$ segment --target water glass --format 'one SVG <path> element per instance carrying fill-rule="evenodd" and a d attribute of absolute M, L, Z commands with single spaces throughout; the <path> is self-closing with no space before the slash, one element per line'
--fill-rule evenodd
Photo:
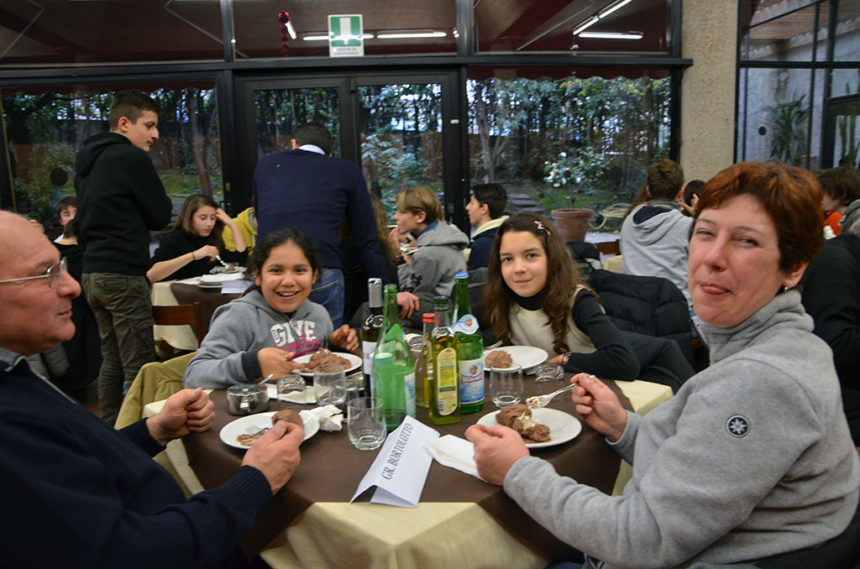
<path fill-rule="evenodd" d="M 518 364 L 514 364 L 506 368 L 490 368 L 490 383 L 489 388 L 490 396 L 494 404 L 500 408 L 509 405 L 521 402 L 523 398 L 524 387 L 523 382 L 522 368 Z"/>
<path fill-rule="evenodd" d="M 277 379 L 277 398 L 279 401 L 295 403 L 305 403 L 306 382 L 300 375 L 293 373 L 282 376 Z"/>
<path fill-rule="evenodd" d="M 384 405 L 381 399 L 377 397 L 358 397 L 347 402 L 347 429 L 350 442 L 359 450 L 373 450 L 381 446 L 386 437 L 386 429 L 384 409 Z"/>
<path fill-rule="evenodd" d="M 562 380 L 564 377 L 564 369 L 560 365 L 549 363 L 543 363 L 536 367 L 534 371 L 536 377 L 535 382 L 546 382 L 558 380 Z"/>
<path fill-rule="evenodd" d="M 360 396 L 361 396 L 365 388 L 365 380 L 363 371 L 361 370 L 346 377 L 346 400 L 348 401 Z"/>
<path fill-rule="evenodd" d="M 346 401 L 347 385 L 346 378 L 344 370 L 339 367 L 318 366 L 314 371 L 313 379 L 314 381 L 314 391 L 318 406 L 332 405 L 341 406 Z"/>

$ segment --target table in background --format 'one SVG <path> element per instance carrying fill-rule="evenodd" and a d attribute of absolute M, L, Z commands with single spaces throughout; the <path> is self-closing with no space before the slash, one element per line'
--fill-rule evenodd
<path fill-rule="evenodd" d="M 302 464 L 292 479 L 260 517 L 244 543 L 248 550 L 256 552 L 269 545 L 262 555 L 272 567 L 325 567 L 354 565 L 359 559 L 361 567 L 393 567 L 408 568 L 453 566 L 461 568 L 499 566 L 544 568 L 548 560 L 570 550 L 523 513 L 499 488 L 434 462 L 431 466 L 419 506 L 413 509 L 364 503 L 347 503 L 378 452 L 359 452 L 350 445 L 345 430 L 337 433 L 319 433 L 302 445 Z M 213 393 L 217 414 L 212 430 L 185 438 L 186 455 L 178 457 L 178 469 L 197 474 L 189 487 L 216 487 L 234 475 L 240 464 L 243 452 L 224 445 L 217 436 L 222 426 L 236 418 L 228 414 L 223 391 Z M 609 494 L 616 482 L 620 460 L 597 433 L 583 424 L 583 432 L 572 442 L 531 452 L 551 462 L 560 471 Z M 644 382 L 618 382 L 629 385 L 638 384 L 639 405 L 653 405 L 666 394 L 662 387 Z M 461 424 L 433 427 L 441 433 L 462 436 L 467 426 L 495 408 L 488 402 L 482 412 L 464 416 Z M 548 392 L 562 384 L 558 382 L 539 384 L 527 379 L 527 395 Z M 569 397 L 559 397 L 549 406 L 576 415 Z M 272 402 L 271 409 L 302 406 Z M 419 410 L 418 419 L 427 422 L 426 410 Z M 645 397 L 648 385 L 655 387 Z"/>
<path fill-rule="evenodd" d="M 217 307 L 242 295 L 237 293 L 223 293 L 218 289 L 203 289 L 193 284 L 174 281 L 163 281 L 153 283 L 151 297 L 152 305 L 172 306 L 200 302 L 204 320 L 207 325 Z M 172 326 L 154 325 L 154 338 L 165 342 L 175 349 L 185 351 L 193 351 L 199 348 L 196 336 L 191 326 Z"/>

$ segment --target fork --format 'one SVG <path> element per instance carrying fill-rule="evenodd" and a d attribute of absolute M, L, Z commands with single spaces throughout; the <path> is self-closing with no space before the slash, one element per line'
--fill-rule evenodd
<path fill-rule="evenodd" d="M 228 268 L 229 266 L 229 264 L 222 260 L 220 256 L 221 255 L 216 255 L 216 259 L 223 267 Z"/>
<path fill-rule="evenodd" d="M 255 436 L 259 435 L 269 430 L 270 426 L 257 426 L 253 425 L 248 427 L 247 427 L 245 431 L 247 435 Z"/>
<path fill-rule="evenodd" d="M 541 395 L 528 397 L 526 400 L 526 405 L 531 409 L 542 408 L 546 406 L 553 398 L 562 393 L 571 390 L 579 384 L 577 383 L 572 383 L 552 393 Z M 593 374 L 590 378 L 594 379 Z"/>

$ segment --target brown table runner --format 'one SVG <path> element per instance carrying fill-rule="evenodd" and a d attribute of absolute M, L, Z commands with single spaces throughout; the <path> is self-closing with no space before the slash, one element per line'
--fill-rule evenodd
<path fill-rule="evenodd" d="M 243 547 L 248 554 L 258 553 L 308 507 L 315 502 L 348 502 L 378 453 L 357 450 L 351 446 L 345 428 L 341 431 L 330 433 L 321 431 L 302 445 L 300 466 L 290 481 L 259 517 L 243 541 Z M 421 502 L 475 502 L 489 513 L 516 538 L 549 558 L 562 558 L 571 552 L 570 547 L 558 540 L 523 512 L 515 502 L 504 494 L 502 489 L 450 468 L 442 466 L 433 461 L 421 497 Z M 571 442 L 553 447 L 531 450 L 532 454 L 548 460 L 558 472 L 610 494 L 619 470 L 620 458 L 603 442 L 603 436 L 584 424 L 581 434 Z M 228 413 L 224 392 L 216 389 L 211 396 L 216 406 L 216 417 L 211 429 L 204 433 L 196 433 L 184 438 L 190 465 L 205 488 L 213 488 L 231 478 L 239 468 L 244 452 L 221 443 L 218 434 L 221 428 L 236 418 Z M 419 409 L 417 418 L 441 433 L 463 437 L 465 430 L 482 416 L 496 409 L 488 400 L 481 412 L 464 415 L 460 424 L 437 426 L 428 421 L 426 409 Z M 530 377 L 526 381 L 526 396 L 549 392 L 561 386 L 560 382 L 536 383 Z M 548 406 L 578 416 L 569 396 L 559 396 Z M 309 407 L 271 401 L 270 410 L 285 408 L 303 409 Z M 619 395 L 625 408 L 631 409 L 630 403 L 612 382 L 607 382 Z"/>

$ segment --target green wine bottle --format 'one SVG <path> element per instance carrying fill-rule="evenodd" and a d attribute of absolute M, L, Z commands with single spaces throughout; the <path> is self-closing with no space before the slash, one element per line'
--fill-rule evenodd
<path fill-rule="evenodd" d="M 455 335 L 458 356 L 460 380 L 460 411 L 464 414 L 477 412 L 482 409 L 485 395 L 485 386 L 483 352 L 483 339 L 479 329 L 478 319 L 472 314 L 468 292 L 468 273 L 463 272 L 455 275 L 455 303 L 453 321 L 453 328 Z"/>
<path fill-rule="evenodd" d="M 411 352 L 403 334 L 396 297 L 397 289 L 394 284 L 384 286 L 384 299 L 385 305 L 382 332 L 373 355 L 372 364 L 372 391 L 374 395 L 381 398 L 384 404 L 386 427 L 389 432 L 398 427 L 407 415 L 415 418 L 415 371 Z"/>
<path fill-rule="evenodd" d="M 377 345 L 383 325 L 383 287 L 381 278 L 368 278 L 368 300 L 369 314 L 362 324 L 360 332 L 363 357 L 363 370 L 365 377 L 365 388 L 371 391 L 372 357 Z"/>

